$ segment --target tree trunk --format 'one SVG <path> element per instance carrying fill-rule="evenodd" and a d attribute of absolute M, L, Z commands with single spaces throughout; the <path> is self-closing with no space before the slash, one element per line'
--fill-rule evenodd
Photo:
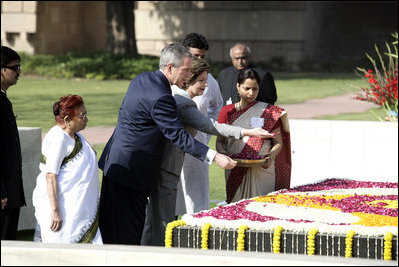
<path fill-rule="evenodd" d="M 107 19 L 107 50 L 112 52 L 116 54 L 126 54 L 132 56 L 136 56 L 138 55 L 135 36 L 134 17 L 134 1 L 106 1 Z"/>

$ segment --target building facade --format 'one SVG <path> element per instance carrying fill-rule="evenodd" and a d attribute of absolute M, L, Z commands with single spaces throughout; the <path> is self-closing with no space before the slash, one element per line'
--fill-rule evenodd
<path fill-rule="evenodd" d="M 374 43 L 381 44 L 390 38 L 390 34 L 398 30 L 398 1 L 392 1 L 219 1 L 134 1 L 134 26 L 138 53 L 158 56 L 165 44 L 178 41 L 191 32 L 197 32 L 205 35 L 210 44 L 209 57 L 211 61 L 230 61 L 229 48 L 238 41 L 247 43 L 251 47 L 253 60 L 260 62 L 280 57 L 294 65 L 306 61 L 347 59 L 364 57 L 365 52 L 373 51 Z M 115 20 L 107 18 L 107 8 L 106 1 L 1 1 L 1 43 L 20 51 L 42 54 L 63 54 L 69 52 L 78 52 L 107 50 L 108 26 L 118 33 L 121 26 Z"/>

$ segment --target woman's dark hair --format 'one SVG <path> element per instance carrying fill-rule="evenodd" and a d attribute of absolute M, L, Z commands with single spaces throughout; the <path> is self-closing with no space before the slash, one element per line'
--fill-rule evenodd
<path fill-rule="evenodd" d="M 62 123 L 65 117 L 68 116 L 71 118 L 75 117 L 77 114 L 77 110 L 80 106 L 84 104 L 82 97 L 78 95 L 74 95 L 68 94 L 70 95 L 62 96 L 58 101 L 53 104 L 53 113 L 55 117 L 55 119 L 58 123 Z"/>
<path fill-rule="evenodd" d="M 13 61 L 17 60 L 20 61 L 20 57 L 18 53 L 12 49 L 8 47 L 4 46 L 1 46 L 1 66 L 4 66 L 8 64 Z"/>
<path fill-rule="evenodd" d="M 257 82 L 259 86 L 260 84 L 260 78 L 257 72 L 254 70 L 250 68 L 246 68 L 239 71 L 237 79 L 237 83 L 240 85 L 247 79 L 255 79 Z"/>
<path fill-rule="evenodd" d="M 192 63 L 191 74 L 187 81 L 183 86 L 184 89 L 187 89 L 189 85 L 193 84 L 200 74 L 204 72 L 205 71 L 209 72 L 210 68 L 209 64 L 203 59 L 195 58 L 194 58 Z"/>

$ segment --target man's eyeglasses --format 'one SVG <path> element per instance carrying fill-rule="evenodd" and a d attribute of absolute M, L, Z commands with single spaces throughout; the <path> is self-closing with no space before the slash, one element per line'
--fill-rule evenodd
<path fill-rule="evenodd" d="M 19 64 L 11 66 L 1 65 L 1 68 L 6 68 L 10 69 L 14 71 L 17 71 L 21 70 L 21 65 Z"/>
<path fill-rule="evenodd" d="M 233 57 L 234 60 L 247 60 L 248 58 L 248 56 L 245 56 L 241 57 Z"/>

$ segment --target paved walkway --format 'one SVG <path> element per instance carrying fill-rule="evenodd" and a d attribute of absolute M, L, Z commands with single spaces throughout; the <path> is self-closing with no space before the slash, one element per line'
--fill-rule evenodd
<path fill-rule="evenodd" d="M 327 98 L 310 100 L 299 104 L 295 104 L 279 105 L 286 110 L 290 119 L 308 119 L 325 115 L 334 115 L 346 113 L 358 113 L 366 111 L 377 106 L 374 104 L 352 99 L 355 95 L 354 93 L 344 94 L 344 95 L 328 97 Z M 114 127 L 89 127 L 81 132 L 92 145 L 97 144 L 106 143 L 112 134 Z"/>
<path fill-rule="evenodd" d="M 372 108 L 378 107 L 376 104 L 370 103 L 353 99 L 357 95 L 354 93 L 350 93 L 342 95 L 329 97 L 320 99 L 313 99 L 299 104 L 295 104 L 279 105 L 287 111 L 289 118 L 294 119 L 307 119 L 327 115 L 335 115 L 347 113 L 360 113 L 368 110 Z"/>

